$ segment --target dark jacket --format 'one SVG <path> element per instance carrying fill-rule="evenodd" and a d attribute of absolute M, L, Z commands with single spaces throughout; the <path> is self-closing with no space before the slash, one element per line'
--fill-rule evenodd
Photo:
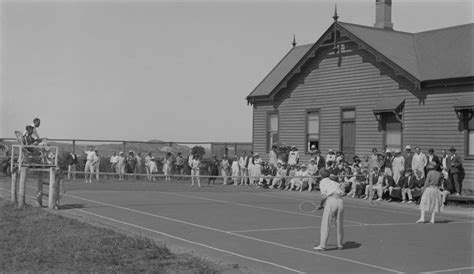
<path fill-rule="evenodd" d="M 408 177 L 405 177 L 404 183 L 403 187 L 405 188 L 409 188 L 411 189 L 415 188 L 416 184 L 416 177 L 413 175 L 412 175 Z"/>
<path fill-rule="evenodd" d="M 387 175 L 385 176 L 384 177 L 382 185 L 384 186 L 393 187 L 395 186 L 395 182 L 393 178 L 390 176 Z"/>
<path fill-rule="evenodd" d="M 69 165 L 77 165 L 78 161 L 77 156 L 75 153 L 69 153 L 66 158 L 66 164 Z"/>
<path fill-rule="evenodd" d="M 448 156 L 446 162 L 446 163 L 448 170 L 449 173 L 452 174 L 460 173 L 460 170 L 462 166 L 462 162 L 461 158 L 457 155 L 454 155 L 453 159 L 451 159 L 451 156 Z"/>

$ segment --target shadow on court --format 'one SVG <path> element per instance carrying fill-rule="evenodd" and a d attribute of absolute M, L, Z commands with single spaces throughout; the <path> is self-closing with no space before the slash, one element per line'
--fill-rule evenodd
<path fill-rule="evenodd" d="M 363 245 L 360 243 L 352 241 L 348 241 L 343 244 L 343 248 L 344 250 L 351 249 L 356 249 L 361 247 Z M 338 250 L 338 248 L 334 246 L 335 247 L 326 248 L 326 251 Z"/>

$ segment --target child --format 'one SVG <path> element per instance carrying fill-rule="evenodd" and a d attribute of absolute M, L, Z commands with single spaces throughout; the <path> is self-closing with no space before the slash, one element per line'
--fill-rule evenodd
<path fill-rule="evenodd" d="M 239 176 L 240 168 L 239 164 L 238 157 L 239 156 L 235 155 L 232 164 L 232 179 L 234 183 L 234 185 L 238 185 L 239 183 Z"/>

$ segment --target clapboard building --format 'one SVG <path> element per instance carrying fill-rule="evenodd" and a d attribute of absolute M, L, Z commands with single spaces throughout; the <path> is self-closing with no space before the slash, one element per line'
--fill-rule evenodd
<path fill-rule="evenodd" d="M 369 154 L 374 146 L 380 150 L 387 148 L 404 150 L 405 145 L 420 146 L 425 153 L 431 146 L 437 154 L 453 146 L 463 159 L 465 172 L 464 188 L 474 190 L 474 168 L 474 74 L 473 45 L 474 23 L 416 33 L 410 33 L 393 30 L 391 19 L 391 0 L 376 0 L 376 22 L 374 27 L 340 22 L 335 12 L 333 23 L 315 43 L 293 47 L 250 94 L 246 99 L 253 107 L 253 150 L 266 156 L 272 144 L 277 142 L 297 146 L 303 161 L 309 160 L 309 146 L 314 145 L 325 154 L 331 149 L 343 151 L 348 156 Z"/>

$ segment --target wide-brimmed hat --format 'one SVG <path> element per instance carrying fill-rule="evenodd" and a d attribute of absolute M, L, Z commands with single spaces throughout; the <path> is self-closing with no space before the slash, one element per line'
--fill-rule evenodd
<path fill-rule="evenodd" d="M 411 150 L 411 146 L 409 145 L 408 144 L 405 148 L 405 150 Z"/>
<path fill-rule="evenodd" d="M 447 151 L 451 151 L 449 152 L 454 151 L 455 153 L 456 149 L 453 147 L 452 147 Z"/>
<path fill-rule="evenodd" d="M 330 150 L 329 148 L 328 153 L 334 153 L 334 152 L 331 148 Z"/>

